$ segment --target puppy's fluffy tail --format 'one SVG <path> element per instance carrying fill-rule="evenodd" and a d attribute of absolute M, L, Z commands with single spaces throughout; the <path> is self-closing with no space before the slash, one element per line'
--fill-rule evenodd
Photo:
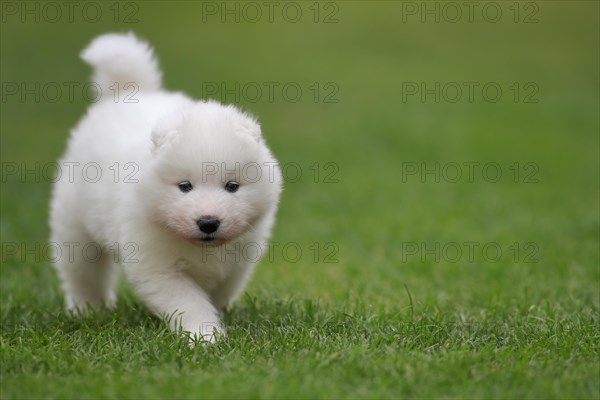
<path fill-rule="evenodd" d="M 152 49 L 148 44 L 138 39 L 132 32 L 125 34 L 117 34 L 113 33 L 101 35 L 93 40 L 81 53 L 81 58 L 94 69 L 92 80 L 101 87 L 104 97 L 108 97 L 109 90 L 115 90 L 115 86 L 110 89 L 116 82 L 122 91 L 125 85 L 132 83 L 136 89 L 147 92 L 160 90 L 161 86 L 162 75 Z"/>

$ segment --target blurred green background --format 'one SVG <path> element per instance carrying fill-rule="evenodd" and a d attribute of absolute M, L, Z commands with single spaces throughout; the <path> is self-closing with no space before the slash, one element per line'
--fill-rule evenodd
<path fill-rule="evenodd" d="M 300 165 L 303 177 L 286 183 L 273 240 L 282 243 L 298 243 L 304 252 L 296 263 L 277 253 L 273 262 L 263 261 L 247 291 L 253 296 L 274 299 L 318 299 L 323 308 L 352 311 L 356 305 L 392 313 L 405 313 L 411 307 L 474 318 L 489 316 L 500 324 L 507 315 L 523 312 L 524 321 L 557 312 L 556 319 L 579 316 L 595 326 L 590 334 L 598 339 L 599 279 L 599 2 L 591 1 L 477 2 L 471 17 L 464 3 L 363 1 L 277 3 L 271 18 L 264 3 L 151 1 L 97 4 L 83 13 L 85 2 L 75 8 L 71 22 L 61 1 L 62 16 L 52 23 L 55 13 L 41 2 L 3 2 L 0 61 L 2 86 L 1 150 L 2 166 L 53 162 L 62 154 L 70 130 L 89 106 L 79 88 L 69 100 L 66 89 L 55 103 L 52 94 L 22 95 L 21 88 L 75 82 L 82 85 L 90 79 L 90 70 L 77 56 L 95 35 L 110 31 L 132 31 L 152 43 L 164 72 L 164 87 L 197 97 L 233 102 L 258 117 L 269 145 L 282 164 Z M 0 303 L 6 337 L 14 335 L 25 307 L 61 309 L 61 295 L 50 264 L 35 257 L 6 257 L 3 250 Z M 43 244 L 48 239 L 47 212 L 51 184 L 43 179 L 2 175 L 1 224 L 2 243 Z M 565 382 L 562 392 L 556 388 L 536 394 L 598 396 L 598 344 L 573 352 L 582 373 Z M 457 183 L 427 175 L 407 175 L 409 165 L 431 168 L 472 162 L 499 165 L 503 176 L 492 184 L 479 166 L 470 182 L 465 173 Z M 422 249 L 457 242 L 495 243 L 504 253 L 492 263 L 477 250 L 473 261 L 464 254 L 457 262 L 420 253 Z M 483 384 L 499 389 L 488 396 L 511 397 L 510 384 L 491 378 Z M 405 92 L 423 84 L 430 90 L 440 84 L 439 97 Z M 6 393 L 19 393 L 6 379 L 24 376 L 8 367 L 3 374 Z M 486 84 L 502 88 L 498 101 L 490 101 L 481 90 Z M 234 89 L 237 82 L 247 93 L 209 92 L 216 84 Z M 302 88 L 297 102 L 289 99 L 283 91 L 285 85 Z M 541 370 L 533 379 L 548 383 L 558 378 Z M 566 358 L 549 356 L 547 363 L 569 368 Z M 401 391 L 432 396 L 462 392 L 458 389 L 438 392 Z M 267 97 L 267 82 L 276 82 L 272 101 Z M 474 82 L 474 98 L 469 100 L 465 82 Z M 265 88 L 261 99 L 253 102 L 255 86 Z M 406 251 L 412 242 L 421 246 L 417 255 Z M 327 182 L 325 176 L 333 171 L 337 182 Z M 454 103 L 456 84 L 464 91 Z M 253 23 L 257 4 L 263 16 Z M 22 7 L 30 7 L 34 13 L 22 15 Z M 293 23 L 298 8 L 303 14 Z M 332 264 L 324 259 L 332 251 Z"/>

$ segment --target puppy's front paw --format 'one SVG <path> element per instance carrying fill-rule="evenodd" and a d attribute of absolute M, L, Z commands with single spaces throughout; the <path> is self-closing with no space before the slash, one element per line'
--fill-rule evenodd
<path fill-rule="evenodd" d="M 215 343 L 226 336 L 225 330 L 220 323 L 202 323 L 198 332 L 187 332 L 189 335 L 190 347 L 194 347 L 198 344 L 206 345 Z"/>

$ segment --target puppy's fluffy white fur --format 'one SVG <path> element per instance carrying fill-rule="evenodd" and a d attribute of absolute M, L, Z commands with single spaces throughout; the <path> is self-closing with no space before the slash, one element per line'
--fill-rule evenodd
<path fill-rule="evenodd" d="M 213 102 L 195 101 L 183 94 L 164 91 L 161 87 L 161 73 L 151 48 L 131 34 L 106 34 L 95 39 L 82 53 L 82 58 L 94 68 L 93 80 L 102 89 L 102 99 L 94 104 L 72 132 L 61 166 L 72 168 L 75 174 L 64 173 L 55 185 L 51 205 L 51 240 L 59 251 L 55 264 L 63 284 L 68 308 L 77 311 L 105 306 L 111 307 L 116 303 L 115 289 L 118 273 L 117 263 L 123 264 L 125 273 L 138 295 L 155 314 L 169 318 L 172 329 L 181 329 L 200 339 L 214 341 L 216 332 L 224 333 L 219 314 L 238 297 L 249 280 L 257 260 L 241 253 L 250 245 L 263 249 L 273 224 L 281 189 L 281 172 L 263 139 L 259 125 L 253 118 L 234 107 Z M 124 96 L 114 99 L 115 82 L 123 92 L 129 83 L 140 90 L 129 99 L 138 103 L 124 102 Z M 200 228 L 202 218 L 220 222 L 215 232 L 205 233 Z M 239 183 L 238 191 L 226 190 L 227 182 Z"/>

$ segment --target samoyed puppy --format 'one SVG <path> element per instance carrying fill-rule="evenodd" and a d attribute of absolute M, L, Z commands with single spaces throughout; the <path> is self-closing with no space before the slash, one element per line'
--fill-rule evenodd
<path fill-rule="evenodd" d="M 50 209 L 51 241 L 56 253 L 54 259 L 64 289 L 67 308 L 78 313 L 103 307 L 114 307 L 116 300 L 115 289 L 120 263 L 137 294 L 152 312 L 168 320 L 172 329 L 185 332 L 192 338 L 211 342 L 224 333 L 220 315 L 243 291 L 267 243 L 275 217 L 282 185 L 281 170 L 262 136 L 260 126 L 254 118 L 231 105 L 223 105 L 213 101 L 197 101 L 183 94 L 165 91 L 161 85 L 161 70 L 150 46 L 130 34 L 106 34 L 96 38 L 80 55 L 93 69 L 93 78 L 100 100 L 94 103 L 71 133 L 66 152 L 59 163 L 62 172 L 54 187 Z"/>

